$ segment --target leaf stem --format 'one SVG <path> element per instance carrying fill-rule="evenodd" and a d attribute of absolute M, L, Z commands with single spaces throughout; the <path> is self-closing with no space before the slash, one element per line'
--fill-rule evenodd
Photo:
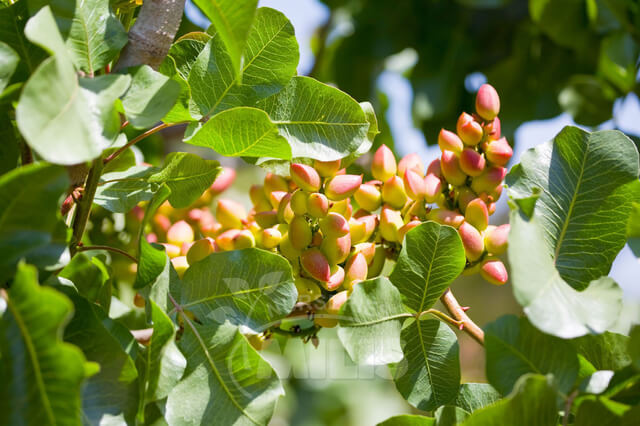
<path fill-rule="evenodd" d="M 90 215 L 91 209 L 102 170 L 103 166 L 103 161 L 101 156 L 93 161 L 93 163 L 87 177 L 82 199 L 76 205 L 76 212 L 73 223 L 73 233 L 70 247 L 71 257 L 75 254 L 81 242 Z"/>
<path fill-rule="evenodd" d="M 82 245 L 78 245 L 76 249 L 80 252 L 84 251 L 95 250 L 104 250 L 109 251 L 120 254 L 127 257 L 135 263 L 138 263 L 138 261 L 135 257 L 123 250 L 118 248 L 104 245 L 94 245 L 88 246 Z"/>
<path fill-rule="evenodd" d="M 568 397 L 565 404 L 565 410 L 563 418 L 563 426 L 567 426 L 568 425 L 569 417 L 571 412 L 571 408 L 573 404 L 574 400 L 577 396 L 578 394 L 578 390 L 574 390 Z"/>
<path fill-rule="evenodd" d="M 138 142 L 155 133 L 166 128 L 171 127 L 178 125 L 187 123 L 186 120 L 185 122 L 169 123 L 162 123 L 156 126 L 137 136 L 130 141 L 128 143 L 117 150 L 104 159 L 104 165 L 111 161 L 118 156 L 127 149 L 132 146 Z"/>
<path fill-rule="evenodd" d="M 484 346 L 484 333 L 482 329 L 465 313 L 465 309 L 462 308 L 453 294 L 450 289 L 447 289 L 440 299 L 447 309 L 450 314 L 458 321 L 462 321 L 463 325 L 462 331 L 463 331 L 469 335 L 480 344 Z"/>

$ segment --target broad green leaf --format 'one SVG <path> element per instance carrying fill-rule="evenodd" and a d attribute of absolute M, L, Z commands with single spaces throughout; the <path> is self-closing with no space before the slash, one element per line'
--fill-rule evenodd
<path fill-rule="evenodd" d="M 640 326 L 636 325 L 631 331 L 629 337 L 628 345 L 627 349 L 633 363 L 634 368 L 640 371 Z"/>
<path fill-rule="evenodd" d="M 141 201 L 146 201 L 150 200 L 159 185 L 151 185 L 148 181 L 149 177 L 158 172 L 159 168 L 143 166 L 135 166 L 123 172 L 118 172 L 106 173 L 102 175 L 94 200 L 95 203 L 113 212 L 122 213 L 126 213 Z"/>
<path fill-rule="evenodd" d="M 577 123 L 589 126 L 596 126 L 611 118 L 612 110 L 615 100 L 618 95 L 614 89 L 602 79 L 591 75 L 573 75 L 569 80 L 567 86 L 562 90 L 558 96 L 558 102 L 563 109 L 570 114 Z"/>
<path fill-rule="evenodd" d="M 330 161 L 345 157 L 358 150 L 363 143 L 368 143 L 368 133 L 370 124 L 365 113 L 359 104 L 346 93 L 310 78 L 297 76 L 291 79 L 287 86 L 277 94 L 258 102 L 257 106 L 265 110 L 280 130 L 280 134 L 286 138 L 291 146 L 293 159 L 301 157 Z"/>
<path fill-rule="evenodd" d="M 400 341 L 400 336 L 402 321 L 406 316 L 399 292 L 386 277 L 378 277 L 378 278 L 361 282 L 354 286 L 353 292 L 341 309 L 338 333 L 340 340 L 354 362 L 358 364 L 375 365 L 382 365 L 400 361 L 403 357 Z"/>
<path fill-rule="evenodd" d="M 435 423 L 436 426 L 455 426 L 463 422 L 467 418 L 469 417 L 470 413 L 459 407 L 451 405 L 440 406 L 434 413 Z"/>
<path fill-rule="evenodd" d="M 500 394 L 491 385 L 484 383 L 465 383 L 460 386 L 459 392 L 453 404 L 460 407 L 466 411 L 471 413 L 478 409 L 482 408 L 495 402 L 500 399 Z"/>
<path fill-rule="evenodd" d="M 636 257 L 640 258 L 640 196 L 637 203 L 635 200 L 632 204 L 632 210 L 629 218 L 627 234 L 628 238 L 627 242 L 632 251 L 636 256 Z"/>
<path fill-rule="evenodd" d="M 623 423 L 623 418 L 625 414 L 631 408 L 627 405 L 603 397 L 589 396 L 582 397 L 575 417 L 575 426 L 619 426 L 632 423 Z"/>
<path fill-rule="evenodd" d="M 137 345 L 130 333 L 119 324 L 110 319 L 100 307 L 89 302 L 69 288 L 65 287 L 65 294 L 70 297 L 76 309 L 73 318 L 65 330 L 64 340 L 80 347 L 88 360 L 98 363 L 100 367 L 99 373 L 88 379 L 82 389 L 82 409 L 83 423 L 88 425 L 99 424 L 108 421 L 132 422 L 137 411 L 139 394 L 138 373 L 135 362 L 125 350 L 120 339 L 112 334 L 115 328 L 118 333 L 126 333 L 129 340 L 127 345 Z"/>
<path fill-rule="evenodd" d="M 439 320 L 431 319 L 418 319 L 403 328 L 401 338 L 403 344 L 404 360 L 397 364 L 393 364 L 391 368 L 396 387 L 402 396 L 413 406 L 424 411 L 431 411 L 442 405 L 452 402 L 456 397 L 460 384 L 459 348 L 456 335 L 450 328 Z"/>
<path fill-rule="evenodd" d="M 180 85 L 175 81 L 146 65 L 127 70 L 132 77 L 131 85 L 122 99 L 122 103 L 128 120 L 133 127 L 142 129 L 151 127 L 162 119 L 172 108 L 178 98 L 180 91 Z"/>
<path fill-rule="evenodd" d="M 107 65 L 127 42 L 127 34 L 121 23 L 110 9 L 108 0 L 76 0 L 73 15 L 66 38 L 66 43 L 76 67 L 92 76 Z"/>
<path fill-rule="evenodd" d="M 597 370 L 619 370 L 630 364 L 631 360 L 626 351 L 629 339 L 628 337 L 620 334 L 610 332 L 606 332 L 598 335 L 586 335 L 570 341 L 576 349 L 578 353 L 591 363 Z"/>
<path fill-rule="evenodd" d="M 254 108 L 241 107 L 230 109 L 217 114 L 210 119 L 189 138 L 184 141 L 190 144 L 207 147 L 225 156 L 262 157 L 267 157 L 281 159 L 291 159 L 291 148 L 286 139 L 279 135 L 277 126 L 271 122 L 268 115 L 264 111 Z"/>
<path fill-rule="evenodd" d="M 169 394 L 166 407 L 166 418 L 168 423 L 175 426 L 211 424 L 263 425 L 268 423 L 273 413 L 277 399 L 285 393 L 272 367 L 251 347 L 236 327 L 228 323 L 221 324 L 201 325 L 194 323 L 185 315 L 181 314 L 185 324 L 184 334 L 177 344 L 188 361 L 184 376 Z"/>
<path fill-rule="evenodd" d="M 1 175 L 17 167 L 20 154 L 20 150 L 19 143 L 16 137 L 14 126 L 9 115 L 10 109 L 0 105 L 0 175 Z"/>
<path fill-rule="evenodd" d="M 434 222 L 427 222 L 418 226 L 407 233 L 402 249 L 389 279 L 398 289 L 403 298 L 405 305 L 415 312 L 422 312 L 432 307 L 448 286 L 462 271 L 466 262 L 461 239 L 454 228 L 440 225 Z"/>
<path fill-rule="evenodd" d="M 61 262 L 68 258 L 66 228 L 58 214 L 58 202 L 69 184 L 67 174 L 64 168 L 42 163 L 37 163 L 14 169 L 0 177 L 0 282 L 5 282 L 11 277 L 19 260 L 24 259 L 41 269 L 61 267 Z"/>
<path fill-rule="evenodd" d="M 252 248 L 225 252 L 214 253 L 191 266 L 183 276 L 180 302 L 183 308 L 192 311 L 202 323 L 218 322 L 222 323 L 226 320 L 238 325 L 245 325 L 255 330 L 261 330 L 290 313 L 296 303 L 297 295 L 289 262 L 281 256 L 261 250 Z"/>
<path fill-rule="evenodd" d="M 45 54 L 35 46 L 30 43 L 24 36 L 24 28 L 30 15 L 27 9 L 27 0 L 19 0 L 8 6 L 0 8 L 0 39 L 16 52 L 25 64 L 27 70 L 33 71 Z"/>
<path fill-rule="evenodd" d="M 528 151 L 522 156 L 520 165 L 515 167 L 507 177 L 510 196 L 515 200 L 532 196 L 535 187 L 542 190 L 533 214 L 543 232 L 545 246 L 540 254 L 527 250 L 518 253 L 514 250 L 510 260 L 535 256 L 551 257 L 561 277 L 575 289 L 584 289 L 589 282 L 607 274 L 613 261 L 626 242 L 626 228 L 631 208 L 632 197 L 638 190 L 636 184 L 639 174 L 638 153 L 632 141 L 619 131 L 602 131 L 590 133 L 574 127 L 565 127 L 553 140 Z"/>
<path fill-rule="evenodd" d="M 187 207 L 193 203 L 201 196 L 204 191 L 210 187 L 221 169 L 218 162 L 213 160 L 206 160 L 194 154 L 176 152 L 168 155 L 165 159 L 164 164 L 161 170 L 151 175 L 148 179 L 149 184 L 166 184 L 171 191 L 168 200 L 174 208 L 182 208 Z"/>
<path fill-rule="evenodd" d="M 630 33 L 622 32 L 618 32 L 608 36 L 602 41 L 598 66 L 599 72 L 620 90 L 624 93 L 632 91 L 636 80 L 636 64 L 640 49 L 637 42 L 635 41 Z"/>
<path fill-rule="evenodd" d="M 528 220 L 517 211 L 512 211 L 508 250 L 512 283 L 516 300 L 521 304 L 529 320 L 539 329 L 546 333 L 563 338 L 577 337 L 590 333 L 601 333 L 616 322 L 622 308 L 622 291 L 614 281 L 606 277 L 594 281 L 582 292 L 576 290 L 563 280 L 550 257 L 545 240 L 545 230 L 536 217 Z"/>
<path fill-rule="evenodd" d="M 434 418 L 417 415 L 410 415 L 406 414 L 392 417 L 378 424 L 377 426 L 436 426 L 435 420 Z"/>
<path fill-rule="evenodd" d="M 1 353 L 0 372 L 0 424 L 61 425 L 80 425 L 80 394 L 82 381 L 85 376 L 85 358 L 78 348 L 61 340 L 64 326 L 72 315 L 73 307 L 68 298 L 49 287 L 39 287 L 36 268 L 21 263 L 8 295 L 5 311 L 0 322 L 0 349 Z"/>
<path fill-rule="evenodd" d="M 107 267 L 101 260 L 96 257 L 91 258 L 83 253 L 77 253 L 58 275 L 59 277 L 68 279 L 72 282 L 80 295 L 92 303 L 99 303 L 107 312 L 111 299 L 111 281 Z"/>
<path fill-rule="evenodd" d="M 234 75 L 241 75 L 241 68 L 243 64 L 243 54 L 251 26 L 255 16 L 258 0 L 248 0 L 244 1 L 228 0 L 194 0 L 194 2 L 214 25 L 218 35 L 226 48 L 232 64 L 232 71 Z"/>
<path fill-rule="evenodd" d="M 517 425 L 557 426 L 557 416 L 556 404 L 557 392 L 550 378 L 540 375 L 528 374 L 519 379 L 510 395 L 484 408 L 476 410 L 462 425 L 467 426 L 494 426 Z"/>
<path fill-rule="evenodd" d="M 485 327 L 486 371 L 487 379 L 495 389 L 504 395 L 509 394 L 520 377 L 528 373 L 543 374 L 553 374 L 558 389 L 566 393 L 571 389 L 578 375 L 579 364 L 575 348 L 567 341 L 540 332 L 528 322 L 526 318 L 518 318 L 512 315 L 506 315 Z"/>
<path fill-rule="evenodd" d="M 10 46 L 5 43 L 0 41 L 0 93 L 5 89 L 9 82 L 17 66 L 20 59 L 16 52 Z"/>
<path fill-rule="evenodd" d="M 175 327 L 171 319 L 151 300 L 151 318 L 153 326 L 153 332 L 147 346 L 139 358 L 142 362 L 141 379 L 144 390 L 144 399 L 146 403 L 166 398 L 181 378 L 186 365 L 186 360 L 175 344 Z"/>
<path fill-rule="evenodd" d="M 54 15 L 49 5 L 41 8 L 26 24 L 24 30 L 25 36 L 33 43 L 41 47 L 50 54 L 56 56 L 61 60 L 71 63 L 72 59 L 65 43 L 64 39 L 57 26 Z"/>

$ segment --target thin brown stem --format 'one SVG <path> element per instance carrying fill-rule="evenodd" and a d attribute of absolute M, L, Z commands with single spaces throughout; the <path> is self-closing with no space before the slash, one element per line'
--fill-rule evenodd
<path fill-rule="evenodd" d="M 424 314 L 429 314 L 437 318 L 442 321 L 457 327 L 458 328 L 465 326 L 464 321 L 458 320 L 455 319 L 436 309 L 428 309 L 428 310 L 420 313 L 416 315 L 417 320 Z"/>
<path fill-rule="evenodd" d="M 71 257 L 75 254 L 80 244 L 90 216 L 92 206 L 96 191 L 102 171 L 103 165 L 102 158 L 98 158 L 92 162 L 92 166 L 87 177 L 82 199 L 76 205 L 76 212 L 73 223 L 73 233 L 70 247 Z"/>
<path fill-rule="evenodd" d="M 484 332 L 478 325 L 473 322 L 465 312 L 465 309 L 460 305 L 450 289 L 447 289 L 440 299 L 447 309 L 450 314 L 457 320 L 462 322 L 463 326 L 462 330 L 469 335 L 480 344 L 484 346 Z"/>
<path fill-rule="evenodd" d="M 106 164 L 111 161 L 118 156 L 127 149 L 132 146 L 138 142 L 155 133 L 166 128 L 186 123 L 184 122 L 180 122 L 176 123 L 163 123 L 155 127 L 150 129 L 134 138 L 125 145 L 120 148 L 111 154 L 103 160 L 105 165 Z"/>
<path fill-rule="evenodd" d="M 135 263 L 138 263 L 138 261 L 135 257 L 123 250 L 118 248 L 104 245 L 93 245 L 89 246 L 83 245 L 77 246 L 77 251 L 82 252 L 80 251 L 99 250 L 104 250 L 109 251 L 120 254 L 127 257 Z"/>
<path fill-rule="evenodd" d="M 575 398 L 576 398 L 578 394 L 578 390 L 574 390 L 568 397 L 565 404 L 565 407 L 563 419 L 563 426 L 567 426 L 568 424 L 572 406 Z"/>

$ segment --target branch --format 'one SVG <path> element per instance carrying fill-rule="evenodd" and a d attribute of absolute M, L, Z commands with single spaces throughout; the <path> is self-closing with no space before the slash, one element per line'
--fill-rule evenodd
<path fill-rule="evenodd" d="M 103 167 L 103 161 L 101 157 L 94 160 L 88 174 L 82 199 L 76 205 L 76 214 L 73 223 L 73 233 L 71 241 L 70 250 L 72 257 L 77 251 L 78 247 L 81 242 L 90 214 L 93 202 Z"/>
<path fill-rule="evenodd" d="M 104 245 L 91 245 L 93 246 L 78 245 L 77 251 L 102 250 L 110 251 L 116 253 L 120 254 L 127 257 L 135 263 L 138 263 L 138 260 L 136 258 L 125 251 L 118 248 Z"/>
<path fill-rule="evenodd" d="M 479 343 L 484 346 L 484 333 L 482 329 L 469 318 L 465 312 L 465 309 L 461 307 L 450 289 L 447 289 L 441 298 L 441 301 L 445 306 L 450 314 L 457 320 L 463 322 L 463 326 L 462 330 L 468 334 Z"/>
<path fill-rule="evenodd" d="M 145 0 L 135 23 L 128 34 L 129 40 L 113 70 L 118 71 L 130 67 L 145 64 L 150 66 L 154 69 L 158 69 L 168 52 L 178 30 L 182 17 L 185 4 L 185 0 Z"/>
<path fill-rule="evenodd" d="M 156 126 L 139 135 L 117 150 L 104 159 L 104 165 L 111 161 L 118 156 L 127 149 L 138 142 L 155 133 L 166 128 L 178 125 L 184 124 L 187 122 L 179 122 L 175 123 L 163 123 Z"/>

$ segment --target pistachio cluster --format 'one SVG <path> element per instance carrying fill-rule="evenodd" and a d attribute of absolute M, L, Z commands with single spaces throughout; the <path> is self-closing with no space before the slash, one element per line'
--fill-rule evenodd
<path fill-rule="evenodd" d="M 152 221 L 156 235 L 166 239 L 165 248 L 180 276 L 192 264 L 214 252 L 256 247 L 278 253 L 290 261 L 294 273 L 299 305 L 281 327 L 298 327 L 300 321 L 310 322 L 309 326 L 335 327 L 338 311 L 357 283 L 382 273 L 386 260 L 396 258 L 407 232 L 428 219 L 455 227 L 461 236 L 467 259 L 467 272 L 479 272 L 489 282 L 500 286 L 507 281 L 506 267 L 495 257 L 505 252 L 509 226 L 489 226 L 489 219 L 501 194 L 506 164 L 513 153 L 506 139 L 500 137 L 499 99 L 494 87 L 483 85 L 477 95 L 475 115 L 463 113 L 458 120 L 456 132 L 442 129 L 437 140 L 443 154 L 426 168 L 417 154 L 409 154 L 397 162 L 391 150 L 383 144 L 373 155 L 371 166 L 372 180 L 364 181 L 362 175 L 347 174 L 340 160 L 326 162 L 316 161 L 311 164 L 296 163 L 290 164 L 289 177 L 268 173 L 261 185 L 254 185 L 248 190 L 253 207 L 249 212 L 238 202 L 228 199 L 217 199 L 215 217 L 206 206 L 178 212 L 163 204 Z M 210 198 L 226 190 L 235 177 L 233 170 L 225 169 L 205 196 Z M 314 315 L 308 316 L 309 308 Z"/>

